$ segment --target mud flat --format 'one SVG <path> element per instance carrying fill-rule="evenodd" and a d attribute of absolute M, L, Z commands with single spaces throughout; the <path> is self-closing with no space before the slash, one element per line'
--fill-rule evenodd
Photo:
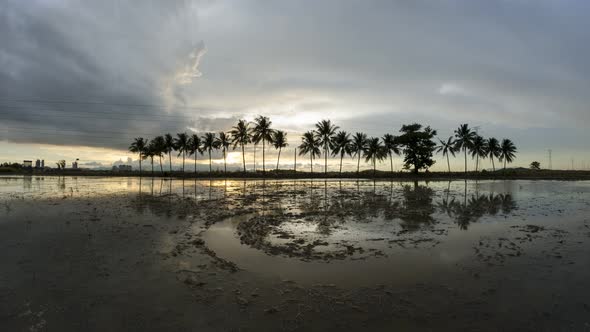
<path fill-rule="evenodd" d="M 0 331 L 323 331 L 327 330 L 472 331 L 587 331 L 590 327 L 590 181 L 506 181 L 502 180 L 415 182 L 352 180 L 223 180 L 105 177 L 59 177 L 37 175 L 22 177 L 0 177 Z"/>

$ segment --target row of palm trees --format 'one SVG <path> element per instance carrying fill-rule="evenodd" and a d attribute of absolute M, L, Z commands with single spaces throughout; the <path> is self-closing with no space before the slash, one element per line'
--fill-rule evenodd
<path fill-rule="evenodd" d="M 262 142 L 262 171 L 266 172 L 265 152 L 267 143 L 278 150 L 277 165 L 278 170 L 282 149 L 288 146 L 286 132 L 272 128 L 272 123 L 268 117 L 259 116 L 252 122 L 241 120 L 227 132 L 209 132 L 201 136 L 194 134 L 178 133 L 175 138 L 169 134 L 158 136 L 148 141 L 141 137 L 135 138 L 130 147 L 130 151 L 139 154 L 140 172 L 142 168 L 141 161 L 150 158 L 152 170 L 154 158 L 159 158 L 160 169 L 163 173 L 162 158 L 167 154 L 169 161 L 169 170 L 172 171 L 172 152 L 178 152 L 178 157 L 182 156 L 182 172 L 184 173 L 186 156 L 194 156 L 194 172 L 197 172 L 197 155 L 207 153 L 209 160 L 209 172 L 212 172 L 212 151 L 221 150 L 224 162 L 224 171 L 227 172 L 227 154 L 230 149 L 241 149 L 243 169 L 246 173 L 245 147 L 252 143 L 254 147 L 254 171 L 256 171 L 256 147 Z M 310 155 L 310 170 L 313 174 L 314 159 L 324 156 L 324 173 L 328 171 L 328 155 L 340 158 L 339 173 L 342 172 L 343 159 L 347 156 L 355 158 L 357 162 L 357 173 L 360 173 L 360 162 L 362 158 L 371 163 L 375 172 L 377 162 L 389 158 L 392 174 L 393 170 L 393 156 L 403 154 L 395 135 L 386 134 L 381 138 L 368 136 L 364 133 L 358 132 L 352 135 L 336 126 L 329 120 L 322 120 L 315 124 L 315 129 L 304 133 L 300 145 L 296 148 L 295 157 L 299 148 L 299 156 Z M 455 156 L 456 152 L 465 151 L 465 172 L 467 172 L 467 153 L 476 159 L 476 173 L 479 168 L 479 159 L 489 157 L 495 170 L 494 157 L 504 162 L 504 167 L 515 159 L 516 148 L 510 139 L 504 139 L 501 143 L 495 138 L 484 139 L 466 124 L 462 124 L 447 141 L 441 141 L 436 150 L 446 157 L 450 173 L 450 164 L 449 155 Z"/>
<path fill-rule="evenodd" d="M 455 153 L 463 151 L 465 156 L 465 174 L 468 170 L 467 163 L 467 157 L 469 153 L 476 161 L 475 171 L 479 171 L 479 159 L 490 158 L 494 171 L 496 170 L 494 160 L 495 158 L 504 163 L 504 169 L 506 169 L 506 164 L 513 162 L 516 157 L 517 148 L 510 139 L 504 139 L 500 142 L 497 138 L 490 138 L 486 139 L 479 135 L 466 124 L 461 124 L 454 132 L 454 136 L 450 136 L 446 141 L 440 140 L 440 144 L 436 150 L 446 157 L 449 171 L 450 173 L 450 164 L 449 155 L 455 157 Z"/>

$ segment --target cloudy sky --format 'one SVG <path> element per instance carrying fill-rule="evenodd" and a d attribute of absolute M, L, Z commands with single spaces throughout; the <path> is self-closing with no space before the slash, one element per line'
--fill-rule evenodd
<path fill-rule="evenodd" d="M 79 158 L 87 166 L 107 165 L 137 157 L 126 152 L 132 137 L 150 137 L 167 132 L 198 132 L 227 130 L 240 118 L 252 119 L 259 114 L 269 116 L 275 127 L 288 131 L 291 148 L 300 142 L 299 135 L 319 120 L 327 117 L 348 132 L 362 131 L 374 136 L 397 132 L 402 124 L 418 122 L 438 128 L 440 138 L 447 138 L 460 123 L 468 123 L 482 135 L 513 138 L 520 151 L 516 166 L 525 166 L 535 159 L 547 165 L 547 149 L 553 149 L 553 167 L 566 168 L 586 168 L 590 165 L 588 149 L 590 114 L 590 45 L 588 41 L 590 1 L 519 0 L 493 1 L 454 0 L 342 1 L 249 1 L 163 1 L 3 0 L 0 9 L 0 162 L 42 158 L 50 164 L 57 160 Z M 290 162 L 292 150 L 284 151 L 285 168 Z M 241 161 L 238 152 L 230 154 L 231 164 Z M 276 151 L 268 151 L 275 164 Z M 440 160 L 434 170 L 446 167 Z M 452 166 L 459 168 L 462 162 L 456 159 Z"/>

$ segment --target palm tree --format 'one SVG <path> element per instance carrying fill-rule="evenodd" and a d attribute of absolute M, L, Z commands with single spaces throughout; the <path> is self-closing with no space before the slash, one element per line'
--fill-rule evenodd
<path fill-rule="evenodd" d="M 475 135 L 475 136 L 472 143 L 471 149 L 471 153 L 472 157 L 476 157 L 476 166 L 475 171 L 478 172 L 479 161 L 479 157 L 484 158 L 486 157 L 488 153 L 487 151 L 488 147 L 487 146 L 487 142 L 484 138 L 479 135 Z"/>
<path fill-rule="evenodd" d="M 141 137 L 136 137 L 130 146 L 129 149 L 130 152 L 137 153 L 139 154 L 139 165 L 140 175 L 141 177 L 142 167 L 142 155 L 146 148 L 147 144 L 146 140 L 145 139 Z"/>
<path fill-rule="evenodd" d="M 463 124 L 455 130 L 455 136 L 457 139 L 455 142 L 457 151 L 463 150 L 465 154 L 465 173 L 467 173 L 467 150 L 471 149 L 476 133 L 472 131 L 467 124 Z"/>
<path fill-rule="evenodd" d="M 376 161 L 381 161 L 386 158 L 387 152 L 381 142 L 379 138 L 369 138 L 368 140 L 367 147 L 364 152 L 364 155 L 366 162 L 372 161 L 374 171 L 373 174 L 374 176 L 376 172 Z"/>
<path fill-rule="evenodd" d="M 171 153 L 175 148 L 174 140 L 171 134 L 168 133 L 164 135 L 164 140 L 165 142 L 163 146 L 164 148 L 163 152 L 168 154 L 169 160 L 169 169 L 170 173 L 172 171 L 171 160 Z"/>
<path fill-rule="evenodd" d="M 324 169 L 326 175 L 327 173 L 327 160 L 329 152 L 332 147 L 332 141 L 339 127 L 332 124 L 330 120 L 321 120 L 320 122 L 316 123 L 316 127 L 317 133 L 321 146 L 323 147 L 325 160 L 325 167 Z"/>
<path fill-rule="evenodd" d="M 188 146 L 189 155 L 194 155 L 194 173 L 198 172 L 197 171 L 197 154 L 199 153 L 202 155 L 201 140 L 199 136 L 193 133 L 189 139 Z"/>
<path fill-rule="evenodd" d="M 383 144 L 386 151 L 390 158 L 391 167 L 391 171 L 392 175 L 394 171 L 393 168 L 393 154 L 400 155 L 401 151 L 398 144 L 397 144 L 395 136 L 394 136 L 390 134 L 385 134 L 382 138 Z"/>
<path fill-rule="evenodd" d="M 495 138 L 490 138 L 487 140 L 488 156 L 492 162 L 494 172 L 496 171 L 495 167 L 494 158 L 498 158 L 499 159 L 501 155 L 501 151 L 500 142 Z"/>
<path fill-rule="evenodd" d="M 341 175 L 342 171 L 342 167 L 343 157 L 346 155 L 352 155 L 352 139 L 350 138 L 350 134 L 344 131 L 340 131 L 333 137 L 333 147 L 332 154 L 333 156 L 340 155 L 340 159 L 339 174 Z"/>
<path fill-rule="evenodd" d="M 309 131 L 304 133 L 302 137 L 302 142 L 299 148 L 300 150 L 298 154 L 302 156 L 309 153 L 310 157 L 311 163 L 310 162 L 311 173 L 313 173 L 313 161 L 315 157 L 319 157 L 321 154 L 320 145 L 321 147 L 320 141 L 317 135 L 314 131 Z"/>
<path fill-rule="evenodd" d="M 500 161 L 504 161 L 504 170 L 506 170 L 506 165 L 507 163 L 511 163 L 515 159 L 517 150 L 516 147 L 513 142 L 509 139 L 503 139 L 501 145 Z"/>
<path fill-rule="evenodd" d="M 167 144 L 164 137 L 160 136 L 156 136 L 152 141 L 151 140 L 150 147 L 154 155 L 155 156 L 159 157 L 159 162 L 161 170 L 161 173 L 163 173 L 162 158 L 163 154 L 167 151 Z"/>
<path fill-rule="evenodd" d="M 272 138 L 274 130 L 270 128 L 272 123 L 268 117 L 262 116 L 258 116 L 254 121 L 253 136 L 253 140 L 256 144 L 261 141 L 263 145 L 263 174 L 265 171 L 265 142 L 272 143 Z"/>
<path fill-rule="evenodd" d="M 353 136 L 351 146 L 352 155 L 358 157 L 357 166 L 357 176 L 358 176 L 360 169 L 360 159 L 367 147 L 368 140 L 367 138 L 367 134 L 358 132 L 354 135 Z"/>
<path fill-rule="evenodd" d="M 281 152 L 282 148 L 284 148 L 288 146 L 287 139 L 287 134 L 285 131 L 277 130 L 273 133 L 272 139 L 272 143 L 275 148 L 279 150 L 278 154 L 277 163 L 277 168 L 276 166 L 277 172 L 279 169 L 279 164 Z"/>
<path fill-rule="evenodd" d="M 151 164 L 151 169 L 152 177 L 154 172 L 153 165 L 153 159 L 155 155 L 154 151 L 154 147 L 151 141 L 149 144 L 146 140 L 146 145 L 145 145 L 143 150 L 141 154 L 142 158 L 145 159 L 150 158 Z"/>
<path fill-rule="evenodd" d="M 454 158 L 455 156 L 456 148 L 456 144 L 451 135 L 446 142 L 439 140 L 441 144 L 437 147 L 436 148 L 436 152 L 441 152 L 443 156 L 447 158 L 448 170 L 449 174 L 451 172 L 450 165 L 449 154 L 451 154 Z"/>
<path fill-rule="evenodd" d="M 185 133 L 177 133 L 177 137 L 174 139 L 174 143 L 175 149 L 179 152 L 178 156 L 182 155 L 182 171 L 184 175 L 185 167 L 185 155 L 187 151 L 188 153 L 189 147 L 189 136 Z"/>
<path fill-rule="evenodd" d="M 203 150 L 207 151 L 209 156 L 209 163 L 210 175 L 212 171 L 212 163 L 211 154 L 212 150 L 216 148 L 216 144 L 215 142 L 216 140 L 215 133 L 205 133 L 205 134 L 202 138 L 202 146 Z"/>
<path fill-rule="evenodd" d="M 223 156 L 224 162 L 224 173 L 227 173 L 226 160 L 226 152 L 228 148 L 231 144 L 230 136 L 225 133 L 223 131 L 219 133 L 219 138 L 218 136 L 215 140 L 215 147 L 218 149 L 222 149 Z"/>
<path fill-rule="evenodd" d="M 232 138 L 233 148 L 234 149 L 239 145 L 241 146 L 243 163 L 243 171 L 246 172 L 245 153 L 245 145 L 250 143 L 252 141 L 252 137 L 248 122 L 244 120 L 239 120 L 236 126 L 232 127 L 232 128 L 229 132 Z"/>

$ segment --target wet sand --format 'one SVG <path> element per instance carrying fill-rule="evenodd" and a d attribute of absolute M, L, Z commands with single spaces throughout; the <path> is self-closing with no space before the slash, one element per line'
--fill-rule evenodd
<path fill-rule="evenodd" d="M 403 182 L 355 180 L 172 180 L 161 178 L 11 176 L 0 179 L 0 331 L 257 331 L 394 330 L 407 331 L 588 331 L 590 322 L 590 182 L 534 181 Z"/>

